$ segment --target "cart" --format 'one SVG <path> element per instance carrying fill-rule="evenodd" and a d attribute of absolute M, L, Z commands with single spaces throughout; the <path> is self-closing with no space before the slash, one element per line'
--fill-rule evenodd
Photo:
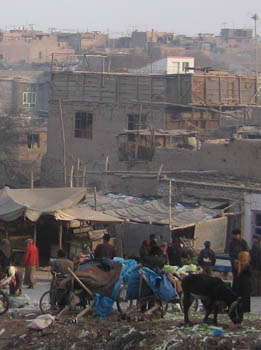
<path fill-rule="evenodd" d="M 164 295 L 164 299 L 159 290 L 157 290 L 146 275 L 146 271 L 148 271 L 148 269 L 144 271 L 144 268 L 138 269 L 139 277 L 139 281 L 136 299 L 128 299 L 128 286 L 124 285 L 121 290 L 120 294 L 116 302 L 118 310 L 122 319 L 130 321 L 134 318 L 141 320 L 150 317 L 154 314 L 160 315 L 163 318 L 168 308 L 168 303 L 180 303 L 179 293 L 177 293 L 174 284 L 174 280 L 169 274 L 164 274 L 169 282 L 169 297 Z M 164 275 L 158 275 L 160 279 Z"/>

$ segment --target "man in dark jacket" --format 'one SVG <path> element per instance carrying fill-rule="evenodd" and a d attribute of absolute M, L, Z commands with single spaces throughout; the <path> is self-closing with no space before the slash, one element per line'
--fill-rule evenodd
<path fill-rule="evenodd" d="M 172 243 L 169 244 L 167 251 L 170 265 L 175 266 L 182 266 L 181 258 L 182 252 L 182 244 L 181 240 L 175 232 L 173 230 L 172 237 Z"/>
<path fill-rule="evenodd" d="M 74 268 L 74 265 L 72 261 L 66 258 L 66 255 L 63 249 L 59 249 L 57 253 L 57 259 L 54 260 L 52 264 L 52 271 L 64 274 L 68 274 L 68 268 L 70 268 L 73 272 Z"/>
<path fill-rule="evenodd" d="M 109 243 L 111 236 L 109 235 L 111 234 L 105 233 L 103 237 L 103 243 L 98 245 L 97 246 L 94 252 L 94 257 L 97 259 L 104 258 L 113 259 L 116 255 L 115 248 Z"/>
<path fill-rule="evenodd" d="M 212 271 L 212 267 L 215 265 L 216 261 L 216 257 L 215 253 L 210 247 L 210 241 L 205 241 L 204 244 L 205 248 L 200 251 L 198 258 L 198 263 L 201 267 L 204 273 L 208 275 L 211 275 Z"/>
<path fill-rule="evenodd" d="M 240 252 L 243 251 L 249 251 L 249 249 L 246 241 L 242 238 L 241 237 L 241 231 L 238 229 L 234 229 L 232 232 L 233 237 L 229 245 L 229 249 L 228 250 L 232 268 L 232 273 L 234 277 L 235 275 L 235 260 L 237 260 Z"/>
<path fill-rule="evenodd" d="M 164 265 L 164 259 L 162 251 L 157 242 L 158 240 L 156 235 L 155 234 L 151 234 L 150 236 L 150 240 L 148 241 L 143 241 L 142 245 L 140 249 L 140 253 L 141 261 L 143 265 L 152 269 L 157 269 L 155 270 L 161 269 Z"/>

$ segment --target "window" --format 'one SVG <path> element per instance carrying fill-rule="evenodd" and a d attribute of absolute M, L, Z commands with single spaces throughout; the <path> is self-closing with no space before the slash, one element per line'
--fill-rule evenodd
<path fill-rule="evenodd" d="M 36 105 L 36 93 L 34 92 L 24 92 L 23 95 L 23 106 L 28 107 L 35 107 Z"/>
<path fill-rule="evenodd" d="M 27 140 L 28 148 L 32 149 L 35 148 L 40 148 L 40 138 L 39 134 L 31 134 L 27 136 Z"/>
<path fill-rule="evenodd" d="M 75 115 L 75 124 L 74 137 L 77 138 L 84 138 L 91 139 L 93 138 L 93 134 L 92 130 L 93 126 L 93 116 L 91 113 L 81 112 L 77 112 Z"/>
<path fill-rule="evenodd" d="M 136 115 L 128 115 L 128 130 L 133 130 L 146 129 L 146 116 L 144 115 L 143 114 L 140 119 L 140 116 L 135 114 Z M 133 141 L 133 143 L 136 139 L 136 135 L 132 134 L 128 135 L 128 141 Z"/>

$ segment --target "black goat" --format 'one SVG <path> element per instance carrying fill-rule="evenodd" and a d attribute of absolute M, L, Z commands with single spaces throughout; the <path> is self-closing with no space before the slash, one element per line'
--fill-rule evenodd
<path fill-rule="evenodd" d="M 184 320 L 185 324 L 190 323 L 188 313 L 191 305 L 194 299 L 201 299 L 206 311 L 204 319 L 204 323 L 208 321 L 208 317 L 212 311 L 214 314 L 214 324 L 217 325 L 218 303 L 216 302 L 224 302 L 229 309 L 228 314 L 234 324 L 238 324 L 242 322 L 243 318 L 242 299 L 235 294 L 229 286 L 219 278 L 210 276 L 203 274 L 192 274 L 185 277 L 182 281 L 182 287 L 184 295 L 184 301 L 183 299 L 184 309 Z"/>

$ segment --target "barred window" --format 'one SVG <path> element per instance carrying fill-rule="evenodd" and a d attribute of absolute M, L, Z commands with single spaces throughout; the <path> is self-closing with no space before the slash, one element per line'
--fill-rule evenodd
<path fill-rule="evenodd" d="M 93 125 L 93 114 L 85 112 L 76 112 L 75 115 L 75 122 L 74 137 L 77 138 L 83 138 L 92 139 L 93 137 L 93 129 L 92 131 Z"/>
<path fill-rule="evenodd" d="M 28 107 L 35 107 L 36 105 L 36 93 L 34 92 L 23 92 L 23 106 Z"/>

